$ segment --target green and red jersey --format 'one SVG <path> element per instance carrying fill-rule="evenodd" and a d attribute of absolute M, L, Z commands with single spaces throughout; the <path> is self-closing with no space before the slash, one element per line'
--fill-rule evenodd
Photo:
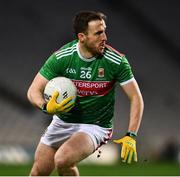
<path fill-rule="evenodd" d="M 87 59 L 82 57 L 79 51 L 78 43 L 77 39 L 67 44 L 51 55 L 45 63 L 40 70 L 40 74 L 49 80 L 55 77 L 61 76 L 69 78 L 73 81 L 78 90 L 78 94 L 75 106 L 70 112 L 58 115 L 61 119 L 67 122 L 75 123 L 79 123 L 96 124 L 106 128 L 112 127 L 112 121 L 114 113 L 115 93 L 115 89 L 116 81 L 122 85 L 129 82 L 133 79 L 133 74 L 130 66 L 125 56 L 121 54 L 111 47 L 107 45 L 106 46 L 103 54 L 92 58 Z"/>

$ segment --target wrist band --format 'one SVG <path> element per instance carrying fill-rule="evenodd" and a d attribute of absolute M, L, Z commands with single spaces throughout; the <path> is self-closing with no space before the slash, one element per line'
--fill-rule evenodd
<path fill-rule="evenodd" d="M 126 134 L 126 136 L 130 136 L 130 137 L 134 138 L 138 135 L 134 132 L 128 131 Z"/>

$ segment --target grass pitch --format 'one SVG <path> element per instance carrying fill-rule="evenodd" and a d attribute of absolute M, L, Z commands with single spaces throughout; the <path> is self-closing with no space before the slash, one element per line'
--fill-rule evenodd
<path fill-rule="evenodd" d="M 83 176 L 180 176 L 180 164 L 166 163 L 153 163 L 155 164 L 148 163 L 127 165 L 122 163 L 119 164 L 111 166 L 87 165 L 79 165 L 80 175 Z M 28 176 L 29 173 L 31 168 L 31 165 L 0 165 L 0 176 Z M 57 174 L 55 170 L 52 174 L 52 176 L 57 176 Z"/>

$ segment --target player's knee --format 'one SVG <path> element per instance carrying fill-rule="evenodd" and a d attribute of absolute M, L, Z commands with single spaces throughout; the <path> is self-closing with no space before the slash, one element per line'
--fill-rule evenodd
<path fill-rule="evenodd" d="M 65 159 L 56 157 L 55 160 L 55 166 L 57 170 L 59 175 L 62 176 L 79 176 L 79 173 L 76 167 L 73 165 L 72 164 L 68 159 Z"/>
<path fill-rule="evenodd" d="M 54 161 L 56 168 L 60 169 L 64 169 L 70 167 L 71 166 L 71 162 L 70 159 L 67 158 L 62 156 L 61 157 L 56 155 L 55 154 Z"/>

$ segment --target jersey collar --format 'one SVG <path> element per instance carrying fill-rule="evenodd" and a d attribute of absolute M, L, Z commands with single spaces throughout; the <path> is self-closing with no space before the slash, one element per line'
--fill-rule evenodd
<path fill-rule="evenodd" d="M 78 42 L 76 46 L 77 48 L 77 52 L 81 60 L 82 58 L 83 61 L 90 62 L 96 59 L 96 57 L 88 58 L 83 57 L 80 52 L 79 49 L 79 44 Z"/>

